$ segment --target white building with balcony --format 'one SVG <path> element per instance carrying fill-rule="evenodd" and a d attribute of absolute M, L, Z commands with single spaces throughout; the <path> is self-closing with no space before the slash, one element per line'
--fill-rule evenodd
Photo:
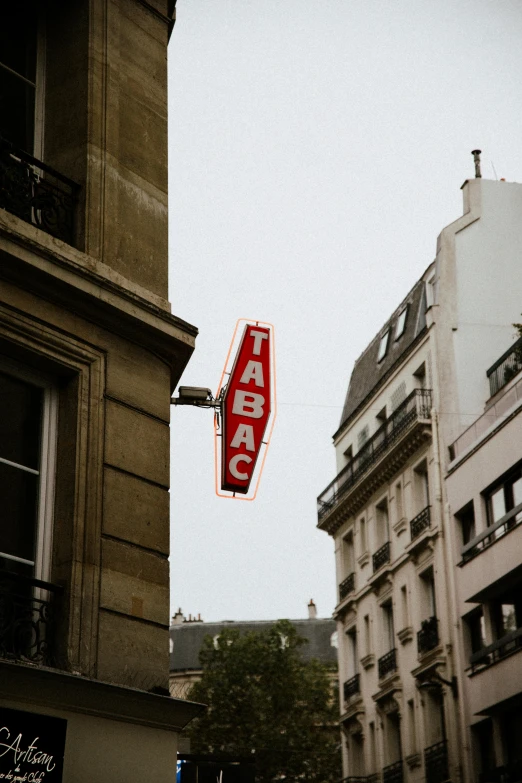
<path fill-rule="evenodd" d="M 338 622 L 341 724 L 344 737 L 344 773 L 347 778 L 370 778 L 388 783 L 479 779 L 479 773 L 512 762 L 509 753 L 499 754 L 503 739 L 497 720 L 479 712 L 496 706 L 495 666 L 488 666 L 489 673 L 476 674 L 465 619 L 478 613 L 487 585 L 494 585 L 502 616 L 507 615 L 499 636 L 490 629 L 476 653 L 483 658 L 500 655 L 489 648 L 509 634 L 510 651 L 518 648 L 517 628 L 522 625 L 519 606 L 508 590 L 515 585 L 521 557 L 513 551 L 510 560 L 494 558 L 494 548 L 474 559 L 489 558 L 486 570 L 471 563 L 459 567 L 462 546 L 492 539 L 497 547 L 506 545 L 481 530 L 492 525 L 506 531 L 509 520 L 516 520 L 517 478 L 509 472 L 522 458 L 522 441 L 513 437 L 499 460 L 474 448 L 470 425 L 481 430 L 485 404 L 505 417 L 499 393 L 491 400 L 486 372 L 515 338 L 513 325 L 522 310 L 522 185 L 474 179 L 463 184 L 464 214 L 439 235 L 436 258 L 354 365 L 339 430 L 334 434 L 338 475 L 318 498 L 319 527 L 334 537 L 339 590 L 335 616 Z M 504 514 L 497 499 L 495 516 L 481 519 L 481 528 L 467 530 L 464 545 L 459 530 L 468 505 L 492 484 L 499 488 L 507 475 Z M 496 762 L 482 767 L 470 750 L 472 725 L 489 722 L 496 727 L 491 736 L 497 750 Z M 491 694 L 479 702 L 474 690 L 483 694 L 487 675 Z M 506 424 L 504 438 L 509 440 L 514 421 Z M 516 655 L 499 665 L 515 666 Z"/>

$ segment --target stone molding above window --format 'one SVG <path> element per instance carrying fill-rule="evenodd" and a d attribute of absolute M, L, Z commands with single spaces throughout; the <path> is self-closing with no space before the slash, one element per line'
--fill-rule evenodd
<path fill-rule="evenodd" d="M 364 669 L 367 670 L 371 668 L 375 665 L 375 655 L 372 653 L 369 654 L 360 659 L 360 662 Z"/>
<path fill-rule="evenodd" d="M 393 529 L 397 536 L 398 536 L 405 531 L 406 531 L 408 523 L 407 518 L 403 516 L 397 521 L 393 524 Z"/>
<path fill-rule="evenodd" d="M 403 645 L 414 639 L 414 629 L 410 626 L 408 626 L 397 632 L 397 636 L 401 644 Z"/>

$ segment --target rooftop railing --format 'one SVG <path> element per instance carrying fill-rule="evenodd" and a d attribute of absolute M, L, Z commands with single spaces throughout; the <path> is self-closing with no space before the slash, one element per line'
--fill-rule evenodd
<path fill-rule="evenodd" d="M 0 658 L 52 666 L 55 661 L 55 614 L 56 602 L 62 592 L 62 588 L 43 581 L 22 576 L 1 569 L 0 574 Z"/>
<path fill-rule="evenodd" d="M 418 420 L 429 420 L 431 413 L 431 390 L 425 389 L 415 389 L 402 403 L 365 444 L 363 448 L 355 455 L 335 478 L 318 497 L 318 516 L 320 521 L 328 512 L 342 497 L 389 449 L 404 431 L 408 429 Z"/>
<path fill-rule="evenodd" d="M 17 148 L 9 142 L 0 137 L 0 207 L 50 234 L 70 244 L 74 244 L 74 223 L 76 202 L 79 190 L 79 185 L 36 158 Z"/>

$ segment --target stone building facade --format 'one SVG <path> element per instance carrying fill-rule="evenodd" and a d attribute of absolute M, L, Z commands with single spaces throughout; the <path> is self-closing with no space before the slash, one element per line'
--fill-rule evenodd
<path fill-rule="evenodd" d="M 79 0 L 74 2 L 7 2 L 0 12 L 0 399 L 0 489 L 3 513 L 0 535 L 0 710 L 67 719 L 63 781 L 175 780 L 176 735 L 200 708 L 157 693 L 168 694 L 169 540 L 169 439 L 170 397 L 194 349 L 197 329 L 173 315 L 168 301 L 167 194 L 167 44 L 174 20 L 174 2 L 164 0 Z"/>
<path fill-rule="evenodd" d="M 339 630 L 340 721 L 344 737 L 344 775 L 385 783 L 501 780 L 495 771 L 517 760 L 510 737 L 501 731 L 519 706 L 522 658 L 516 654 L 522 619 L 512 588 L 517 586 L 521 557 L 513 551 L 511 561 L 500 559 L 501 534 L 485 530 L 492 524 L 516 537 L 517 465 L 522 456 L 519 442 L 511 439 L 515 418 L 504 425 L 502 402 L 491 396 L 486 371 L 514 340 L 513 322 L 518 321 L 522 283 L 522 185 L 476 179 L 463 183 L 464 214 L 439 235 L 436 258 L 354 365 L 340 426 L 334 437 L 338 475 L 318 498 L 319 527 L 334 537 L 339 594 L 335 614 Z M 470 445 L 494 405 L 505 433 L 481 450 Z M 500 487 L 506 477 L 509 485 L 500 517 L 488 512 L 488 486 Z M 474 564 L 462 564 L 462 547 L 483 549 L 483 540 L 493 545 Z M 497 601 L 497 609 L 484 611 L 487 635 L 480 637 L 480 601 Z M 491 753 L 479 759 L 480 737 L 489 731 Z M 467 516 L 472 499 L 477 509 L 477 540 Z M 460 438 L 467 438 L 464 457 L 457 454 Z M 509 686 L 502 686 L 505 667 L 509 667 Z M 491 618 L 496 611 L 497 631 L 492 630 Z M 513 378 L 522 367 L 513 365 Z M 462 543 L 462 524 L 468 538 Z"/>

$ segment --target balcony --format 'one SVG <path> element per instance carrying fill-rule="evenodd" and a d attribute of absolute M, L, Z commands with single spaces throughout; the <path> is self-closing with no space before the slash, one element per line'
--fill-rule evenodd
<path fill-rule="evenodd" d="M 403 779 L 403 764 L 402 760 L 382 768 L 382 777 L 383 783 L 402 783 Z"/>
<path fill-rule="evenodd" d="M 422 532 L 430 527 L 430 506 L 428 506 L 420 512 L 410 523 L 411 541 L 417 538 Z"/>
<path fill-rule="evenodd" d="M 397 665 L 396 648 L 394 648 L 380 658 L 378 660 L 378 674 L 380 680 L 386 677 L 397 670 Z"/>
<path fill-rule="evenodd" d="M 54 624 L 56 603 L 62 592 L 62 588 L 39 580 L 20 576 L 10 572 L 1 570 L 0 575 L 0 658 L 49 666 L 55 665 L 54 634 Z"/>
<path fill-rule="evenodd" d="M 425 775 L 426 783 L 443 783 L 449 780 L 448 755 L 447 752 L 447 742 L 444 740 L 424 749 Z"/>
<path fill-rule="evenodd" d="M 341 503 L 346 504 L 349 498 L 353 497 L 353 502 L 347 508 L 347 513 L 353 513 L 355 509 L 361 506 L 379 484 L 395 473 L 403 462 L 420 446 L 425 429 L 425 425 L 430 423 L 431 407 L 431 390 L 417 389 L 412 392 L 366 443 L 359 453 L 353 457 L 343 469 L 318 497 L 318 521 L 319 527 L 333 533 L 342 522 L 331 518 Z"/>
<path fill-rule="evenodd" d="M 521 502 L 494 524 L 489 526 L 481 533 L 473 538 L 461 549 L 462 561 L 459 565 L 463 565 L 471 560 L 506 534 L 522 523 L 522 504 Z"/>
<path fill-rule="evenodd" d="M 484 647 L 470 656 L 471 674 L 474 674 L 498 662 L 504 658 L 522 649 L 522 627 L 505 635 L 493 643 Z"/>
<path fill-rule="evenodd" d="M 372 557 L 373 571 L 374 573 L 380 569 L 384 565 L 390 562 L 391 553 L 390 546 L 390 542 L 388 541 L 375 552 Z"/>
<path fill-rule="evenodd" d="M 0 207 L 53 236 L 70 244 L 74 244 L 74 226 L 75 208 L 79 189 L 78 185 L 46 164 L 18 149 L 0 137 Z"/>
<path fill-rule="evenodd" d="M 355 573 L 352 572 L 340 583 L 339 588 L 339 600 L 343 600 L 348 594 L 354 591 L 355 585 Z"/>
<path fill-rule="evenodd" d="M 515 376 L 522 370 L 522 336 L 487 370 L 487 376 L 489 380 L 490 390 L 490 396 L 493 396 Z"/>
<path fill-rule="evenodd" d="M 419 656 L 424 654 L 436 648 L 439 643 L 438 625 L 438 621 L 437 617 L 433 616 L 428 619 L 421 622 L 421 629 L 417 634 L 417 644 Z"/>
<path fill-rule="evenodd" d="M 344 700 L 348 701 L 351 697 L 360 693 L 360 687 L 359 674 L 357 674 L 343 683 L 343 692 Z"/>

